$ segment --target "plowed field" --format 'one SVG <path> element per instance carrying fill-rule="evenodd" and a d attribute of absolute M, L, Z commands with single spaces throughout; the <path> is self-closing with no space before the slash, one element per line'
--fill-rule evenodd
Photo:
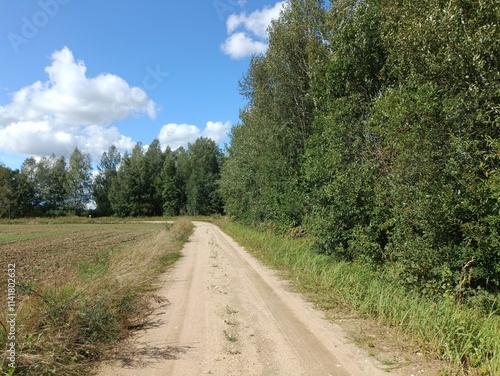
<path fill-rule="evenodd" d="M 83 262 L 92 263 L 98 260 L 104 251 L 111 251 L 125 245 L 149 237 L 160 229 L 162 225 L 134 223 L 135 224 L 61 224 L 54 225 L 48 224 L 26 225 L 0 225 L 0 264 L 4 270 L 8 264 L 16 263 L 16 276 L 19 283 L 30 281 L 43 284 L 49 283 L 59 285 L 63 285 L 70 281 L 78 271 L 78 265 Z"/>

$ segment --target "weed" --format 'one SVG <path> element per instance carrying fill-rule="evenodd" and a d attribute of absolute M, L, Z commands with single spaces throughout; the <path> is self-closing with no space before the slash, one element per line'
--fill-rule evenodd
<path fill-rule="evenodd" d="M 90 262 L 85 260 L 81 260 L 77 262 L 77 268 L 81 276 L 85 279 L 91 279 L 98 278 L 104 274 L 107 270 L 109 265 L 110 255 L 113 250 L 105 250 L 97 255 L 94 260 Z"/>
<path fill-rule="evenodd" d="M 224 335 L 225 337 L 228 341 L 233 343 L 238 341 L 238 339 L 234 336 L 230 335 L 226 330 L 223 330 Z"/>
<path fill-rule="evenodd" d="M 397 363 L 392 360 L 391 360 L 386 359 L 381 361 L 382 365 L 387 366 L 392 366 L 396 364 Z"/>
<path fill-rule="evenodd" d="M 238 313 L 239 311 L 236 310 L 228 306 L 226 306 L 226 313 L 230 315 L 234 315 Z"/>
<path fill-rule="evenodd" d="M 162 272 L 163 271 L 170 266 L 176 262 L 181 256 L 182 255 L 178 252 L 174 252 L 172 253 L 168 253 L 161 257 L 160 261 L 158 265 L 158 266 Z"/>
<path fill-rule="evenodd" d="M 104 298 L 98 301 L 81 304 L 78 310 L 76 321 L 76 324 L 79 329 L 76 341 L 77 343 L 82 344 L 101 342 L 106 343 L 111 341 L 118 335 L 119 329 L 119 317 L 114 310 L 111 302 L 108 299 Z"/>

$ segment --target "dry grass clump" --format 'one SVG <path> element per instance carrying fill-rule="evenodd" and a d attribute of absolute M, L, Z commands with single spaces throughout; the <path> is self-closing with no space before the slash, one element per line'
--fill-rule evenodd
<path fill-rule="evenodd" d="M 53 250 L 67 250 L 66 262 L 59 260 L 59 268 L 71 270 L 72 280 L 54 283 L 42 275 L 36 280 L 26 279 L 20 274 L 16 282 L 17 298 L 16 368 L 14 374 L 31 375 L 87 375 L 93 361 L 101 359 L 106 350 L 115 342 L 126 337 L 132 328 L 139 326 L 145 321 L 153 293 L 153 284 L 158 275 L 162 272 L 180 256 L 180 250 L 192 231 L 193 226 L 190 221 L 180 220 L 172 224 L 160 224 L 150 225 L 145 232 L 139 227 L 137 236 L 132 236 L 127 241 L 99 248 L 99 242 L 94 242 L 93 246 L 98 248 L 91 253 L 80 251 L 85 257 L 80 257 L 77 250 L 67 247 L 68 237 L 53 237 Z M 8 361 L 0 357 L 0 374 L 9 374 Z M 0 347 L 6 348 L 6 335 L 0 324 Z M 113 237 L 120 228 L 115 225 L 109 227 L 109 238 Z M 4 314 L 0 319 L 6 327 Z M 139 236 L 143 231 L 147 236 Z"/>

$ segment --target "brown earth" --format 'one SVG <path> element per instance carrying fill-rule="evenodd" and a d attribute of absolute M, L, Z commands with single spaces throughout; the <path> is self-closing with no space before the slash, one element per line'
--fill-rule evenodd
<path fill-rule="evenodd" d="M 15 263 L 18 282 L 24 282 L 31 281 L 41 285 L 61 286 L 71 281 L 78 270 L 77 266 L 78 262 L 94 262 L 104 250 L 111 250 L 129 243 L 146 238 L 158 230 L 158 226 L 131 224 L 101 225 L 85 224 L 43 225 L 0 225 L 0 265 L 5 265 Z"/>
<path fill-rule="evenodd" d="M 112 359 L 102 364 L 97 371 L 100 376 L 151 375 L 267 375 L 271 376 L 312 375 L 352 376 L 359 375 L 429 375 L 435 374 L 435 370 L 422 368 L 420 364 L 391 370 L 393 364 L 385 364 L 370 356 L 367 350 L 359 348 L 340 326 L 326 320 L 323 313 L 316 311 L 272 272 L 254 259 L 247 252 L 215 226 L 207 223 L 196 223 L 196 229 L 174 269 L 162 277 L 158 294 L 168 302 L 158 306 L 147 326 L 135 333 L 132 339 L 118 350 Z"/>

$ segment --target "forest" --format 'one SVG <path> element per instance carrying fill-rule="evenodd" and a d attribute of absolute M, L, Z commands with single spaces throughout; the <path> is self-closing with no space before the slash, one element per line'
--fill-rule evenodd
<path fill-rule="evenodd" d="M 249 103 L 241 112 L 241 122 L 232 129 L 231 142 L 221 174 L 220 186 L 226 214 L 248 223 L 263 223 L 278 232 L 300 235 L 309 234 L 314 237 L 316 251 L 341 260 L 367 262 L 405 286 L 417 286 L 424 294 L 475 299 L 486 291 L 497 292 L 500 283 L 500 0 L 407 1 L 399 0 L 332 1 L 327 7 L 320 0 L 290 0 L 280 18 L 271 24 L 268 53 L 253 58 L 247 73 L 240 83 L 240 90 Z"/>
<path fill-rule="evenodd" d="M 223 155 L 213 140 L 201 137 L 185 149 L 181 147 L 173 152 L 169 147 L 163 151 L 158 140 L 154 140 L 147 148 L 138 142 L 131 153 L 126 153 L 123 157 L 113 144 L 102 156 L 96 172 L 93 171 L 90 155 L 75 148 L 67 164 L 64 157 L 48 156 L 37 160 L 33 157 L 26 159 L 19 170 L 13 170 L 0 166 L 0 217 L 9 218 L 32 217 L 50 217 L 70 215 L 113 216 L 123 217 L 132 216 L 149 216 L 206 215 L 222 213 L 223 208 L 218 186 Z"/>
<path fill-rule="evenodd" d="M 28 158 L 18 171 L 0 167 L 0 216 L 12 218 L 86 212 L 89 202 L 95 202 L 94 215 L 141 216 L 223 213 L 243 223 L 264 226 L 279 234 L 314 237 L 316 251 L 340 260 L 367 262 L 406 286 L 417 286 L 424 294 L 474 299 L 500 289 L 500 0 L 411 1 L 407 0 L 338 0 L 327 4 L 319 0 L 289 0 L 279 19 L 273 21 L 269 29 L 269 47 L 265 54 L 254 56 L 238 87 L 247 104 L 240 112 L 240 122 L 233 127 L 230 144 L 223 153 L 213 141 L 202 138 L 184 148 L 163 151 L 156 139 L 146 150 L 139 144 L 123 157 L 113 146 L 104 154 L 94 177 L 89 156 L 76 148 L 67 164 L 63 157 Z"/>

